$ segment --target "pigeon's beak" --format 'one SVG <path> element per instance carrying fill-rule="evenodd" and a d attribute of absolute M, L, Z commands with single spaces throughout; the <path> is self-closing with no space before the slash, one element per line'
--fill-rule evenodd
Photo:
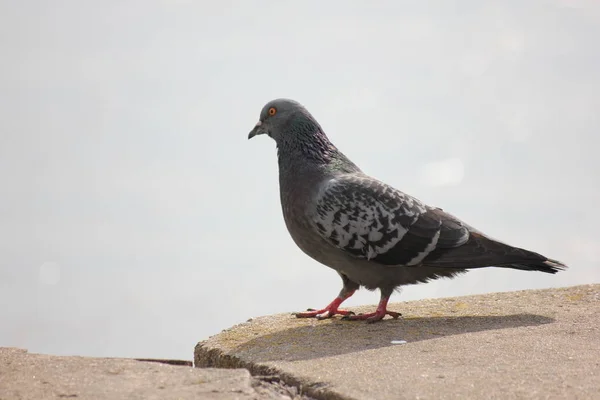
<path fill-rule="evenodd" d="M 268 132 L 262 126 L 262 122 L 260 121 L 258 121 L 255 126 L 250 132 L 248 136 L 248 139 L 250 139 L 258 135 L 265 134 Z"/>

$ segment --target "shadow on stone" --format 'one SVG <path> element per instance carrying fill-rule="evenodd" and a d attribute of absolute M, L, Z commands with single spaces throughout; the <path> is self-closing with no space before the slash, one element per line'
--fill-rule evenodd
<path fill-rule="evenodd" d="M 257 337 L 233 349 L 230 354 L 252 362 L 287 361 L 305 360 L 326 357 L 396 345 L 392 341 L 405 340 L 408 344 L 442 337 L 482 331 L 506 329 L 547 324 L 555 320 L 545 316 L 526 314 L 516 314 L 503 316 L 471 316 L 406 318 L 387 320 L 374 324 L 360 323 L 336 319 L 329 322 L 317 323 L 311 326 L 300 326 Z"/>

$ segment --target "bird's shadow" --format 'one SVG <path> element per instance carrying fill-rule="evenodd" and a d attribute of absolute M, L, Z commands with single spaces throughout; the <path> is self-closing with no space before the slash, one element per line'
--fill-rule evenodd
<path fill-rule="evenodd" d="M 314 322 L 314 324 L 295 327 L 260 336 L 234 348 L 234 353 L 256 362 L 281 361 L 297 361 L 346 354 L 396 345 L 397 341 L 405 341 L 409 344 L 444 337 L 484 331 L 543 325 L 555 320 L 545 316 L 529 314 L 515 314 L 500 316 L 456 316 L 405 318 L 386 320 L 373 324 L 367 324 L 363 322 L 335 320 Z"/>

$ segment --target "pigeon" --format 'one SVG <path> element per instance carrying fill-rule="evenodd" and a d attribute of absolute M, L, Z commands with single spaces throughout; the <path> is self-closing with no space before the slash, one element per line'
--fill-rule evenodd
<path fill-rule="evenodd" d="M 295 317 L 324 319 L 337 315 L 349 320 L 380 321 L 387 315 L 397 319 L 401 314 L 387 309 L 389 298 L 394 291 L 404 285 L 423 283 L 443 277 L 451 278 L 475 268 L 494 267 L 543 272 L 553 274 L 568 267 L 564 264 L 537 253 L 503 243 L 488 236 L 440 208 L 430 206 L 411 196 L 366 174 L 330 141 L 319 123 L 300 103 L 287 99 L 275 99 L 262 108 L 259 120 L 249 134 L 248 139 L 265 134 L 276 141 L 279 175 L 280 198 L 285 224 L 296 245 L 308 256 L 337 272 L 342 280 L 343 286 L 337 297 L 324 308 L 297 313 Z M 380 302 L 374 312 L 359 314 L 338 307 L 361 287 L 381 292 Z"/>

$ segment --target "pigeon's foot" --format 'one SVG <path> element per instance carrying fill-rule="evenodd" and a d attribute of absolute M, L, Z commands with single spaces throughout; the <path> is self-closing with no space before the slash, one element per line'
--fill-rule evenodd
<path fill-rule="evenodd" d="M 354 315 L 347 315 L 342 318 L 344 320 L 364 320 L 368 323 L 373 323 L 382 320 L 387 314 L 395 319 L 400 318 L 401 314 L 396 312 L 385 310 L 381 312 L 379 310 L 374 312 L 370 313 Z"/>
<path fill-rule="evenodd" d="M 355 315 L 352 311 L 340 309 L 338 308 L 342 302 L 346 299 L 352 295 L 353 291 L 345 297 L 338 297 L 332 301 L 329 305 L 324 308 L 319 310 L 309 309 L 305 312 L 293 313 L 298 318 L 310 318 L 325 319 L 333 317 L 335 315 L 342 315 L 346 316 Z"/>
<path fill-rule="evenodd" d="M 340 315 L 349 316 L 354 314 L 354 312 L 348 310 L 340 309 L 335 309 L 326 308 L 318 310 L 309 309 L 305 312 L 293 313 L 298 318 L 311 318 L 313 317 L 319 319 L 325 319 L 333 317 L 335 315 Z"/>
<path fill-rule="evenodd" d="M 368 323 L 373 323 L 381 320 L 387 315 L 389 315 L 395 319 L 399 318 L 402 315 L 399 313 L 387 310 L 387 305 L 389 298 L 382 296 L 382 297 L 375 312 L 363 314 L 353 315 L 347 315 L 342 318 L 344 320 L 364 320 Z"/>

